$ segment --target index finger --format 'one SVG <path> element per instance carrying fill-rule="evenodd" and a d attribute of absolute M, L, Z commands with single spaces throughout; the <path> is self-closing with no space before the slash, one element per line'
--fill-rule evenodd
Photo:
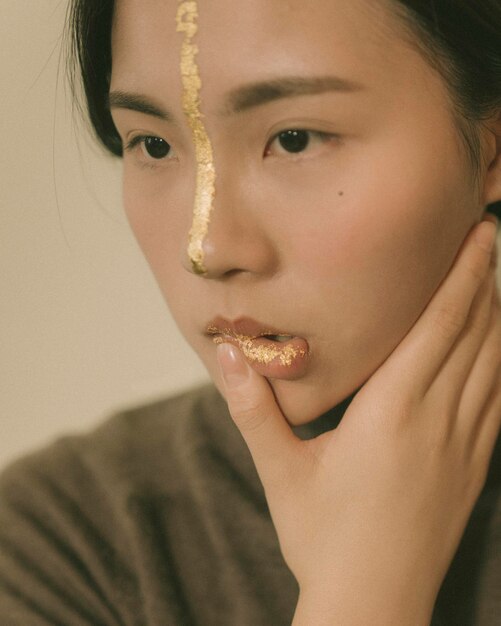
<path fill-rule="evenodd" d="M 230 344 L 224 343 L 217 346 L 217 356 L 225 385 L 225 396 L 231 416 L 245 441 L 250 452 L 262 483 L 268 495 L 283 488 L 293 468 L 297 467 L 298 461 L 305 449 L 301 441 L 292 431 L 277 403 L 268 381 L 249 366 L 239 349 Z"/>
<path fill-rule="evenodd" d="M 475 295 L 487 276 L 496 237 L 496 220 L 486 219 L 472 229 L 463 243 L 452 267 L 416 323 L 386 362 L 385 367 L 396 368 L 400 380 L 405 383 L 404 378 L 418 394 L 424 395 L 431 385 L 447 356 L 459 337 L 468 320 Z"/>

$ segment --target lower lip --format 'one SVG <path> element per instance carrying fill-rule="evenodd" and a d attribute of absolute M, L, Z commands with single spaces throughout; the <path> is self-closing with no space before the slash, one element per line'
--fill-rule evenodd
<path fill-rule="evenodd" d="M 215 343 L 230 343 L 240 349 L 250 366 L 261 375 L 267 378 L 287 380 L 296 380 L 305 374 L 308 362 L 309 346 L 305 339 L 297 337 L 285 342 L 278 342 L 262 337 L 255 338 L 239 337 L 234 337 L 230 335 L 221 335 L 214 339 Z"/>

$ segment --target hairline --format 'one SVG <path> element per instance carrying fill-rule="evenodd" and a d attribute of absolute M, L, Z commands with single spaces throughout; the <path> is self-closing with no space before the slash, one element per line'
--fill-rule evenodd
<path fill-rule="evenodd" d="M 403 41 L 418 53 L 437 74 L 445 84 L 453 120 L 470 163 L 473 181 L 478 184 L 483 165 L 482 160 L 482 149 L 480 137 L 480 128 L 487 117 L 474 117 L 471 111 L 467 110 L 462 100 L 462 96 L 454 82 L 453 75 L 455 69 L 454 62 L 429 30 L 419 23 L 418 19 L 406 4 L 397 0 L 384 0 L 386 8 L 393 18 Z M 78 48 L 72 34 L 70 36 L 71 42 L 70 63 L 73 67 L 77 64 Z M 75 18 L 76 10 L 80 5 L 80 1 L 71 3 L 71 23 Z M 73 93 L 76 94 L 74 72 L 70 70 L 70 81 Z M 384 4 L 378 7 L 368 5 L 368 9 L 380 10 Z M 112 4 L 114 15 L 117 0 L 113 0 Z M 391 32 L 395 36 L 395 31 L 392 27 Z M 122 156 L 115 151 L 115 156 Z"/>

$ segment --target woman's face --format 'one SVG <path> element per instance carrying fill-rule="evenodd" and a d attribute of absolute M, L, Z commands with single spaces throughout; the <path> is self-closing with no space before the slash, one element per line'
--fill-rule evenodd
<path fill-rule="evenodd" d="M 212 149 L 216 174 L 215 194 L 208 233 L 203 242 L 206 275 L 193 273 L 186 250 L 193 218 L 197 165 L 192 131 L 183 110 L 180 58 L 184 34 L 176 31 L 176 0 L 118 0 L 114 19 L 112 92 L 122 92 L 112 107 L 113 119 L 127 149 L 124 158 L 124 205 L 130 224 L 182 333 L 206 365 L 217 386 L 222 390 L 213 338 L 206 330 L 216 319 L 221 331 L 226 320 L 243 334 L 254 336 L 269 329 L 306 340 L 309 351 L 298 366 L 254 365 L 268 377 L 280 405 L 291 424 L 303 424 L 324 413 L 360 387 L 383 362 L 411 328 L 448 271 L 467 232 L 483 213 L 482 193 L 472 182 L 470 166 L 452 115 L 445 86 L 419 54 L 400 35 L 399 25 L 384 0 L 329 0 L 306 3 L 301 0 L 199 0 L 196 62 L 202 83 L 200 109 Z M 125 98 L 124 93 L 140 97 L 151 109 L 139 112 L 138 98 Z M 141 136 L 161 138 L 141 144 L 134 140 Z M 251 318 L 258 323 L 248 328 L 242 318 Z"/>

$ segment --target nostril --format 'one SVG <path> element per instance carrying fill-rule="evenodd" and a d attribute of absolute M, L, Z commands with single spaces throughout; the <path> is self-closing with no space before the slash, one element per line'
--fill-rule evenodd
<path fill-rule="evenodd" d="M 248 270 L 236 268 L 219 272 L 217 267 L 213 267 L 209 263 L 207 270 L 201 277 L 203 278 L 223 280 L 228 280 L 241 274 L 247 273 Z"/>
<path fill-rule="evenodd" d="M 226 208 L 220 193 L 219 204 L 215 208 L 207 235 L 203 242 L 204 261 L 203 265 L 206 272 L 200 278 L 227 280 L 239 277 L 244 279 L 257 276 L 270 275 L 276 272 L 278 260 L 276 245 L 253 219 L 251 212 L 243 214 L 243 210 L 237 211 Z M 190 266 L 192 273 L 194 268 Z"/>

